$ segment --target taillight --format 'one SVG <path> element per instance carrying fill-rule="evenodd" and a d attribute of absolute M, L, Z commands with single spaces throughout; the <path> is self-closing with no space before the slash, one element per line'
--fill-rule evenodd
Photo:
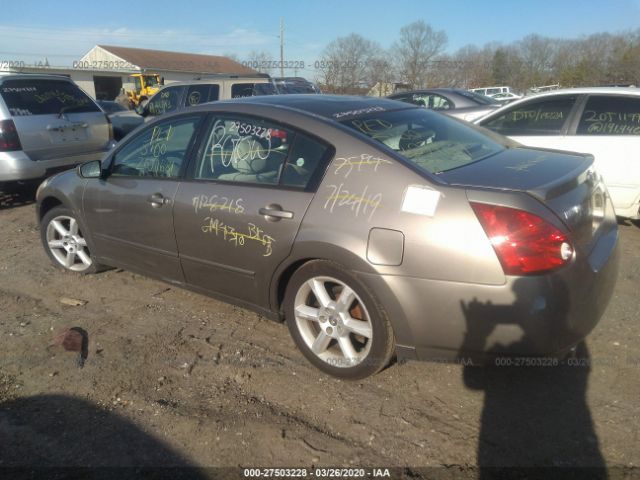
<path fill-rule="evenodd" d="M 22 149 L 21 145 L 15 125 L 12 119 L 5 120 L 0 120 L 0 151 L 16 151 Z"/>
<path fill-rule="evenodd" d="M 522 210 L 500 206 L 471 202 L 472 207 L 491 242 L 505 273 L 509 275 L 531 275 L 551 271 L 564 265 L 570 260 L 573 254 L 573 248 L 567 235 L 540 217 Z"/>

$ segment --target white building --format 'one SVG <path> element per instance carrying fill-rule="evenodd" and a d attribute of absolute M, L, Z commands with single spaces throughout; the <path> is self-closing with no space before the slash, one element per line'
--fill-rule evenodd
<path fill-rule="evenodd" d="M 255 76 L 258 72 L 227 57 L 123 47 L 117 46 L 96 45 L 80 59 L 73 62 L 72 68 L 64 67 L 33 67 L 27 66 L 17 69 L 12 67 L 11 72 L 44 73 L 68 76 L 93 98 L 104 100 L 113 100 L 123 87 L 128 90 L 134 88 L 131 73 L 156 73 L 161 75 L 166 83 L 196 79 L 207 75 L 220 74 L 243 76 Z"/>

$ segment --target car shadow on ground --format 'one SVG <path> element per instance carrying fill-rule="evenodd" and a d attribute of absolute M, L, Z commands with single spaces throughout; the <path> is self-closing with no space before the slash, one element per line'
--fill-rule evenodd
<path fill-rule="evenodd" d="M 162 441 L 143 431 L 126 418 L 82 399 L 65 395 L 42 395 L 8 400 L 0 404 L 0 435 L 2 447 L 0 451 L 0 478 L 28 478 L 32 472 L 40 478 L 207 478 L 204 473 L 191 466 L 188 460 L 173 450 Z"/>
<path fill-rule="evenodd" d="M 617 219 L 619 227 L 620 226 L 635 226 L 636 228 L 640 228 L 640 220 L 631 220 L 619 218 Z"/>
<path fill-rule="evenodd" d="M 504 366 L 506 357 L 497 357 L 503 352 L 528 352 L 540 337 L 539 332 L 528 332 L 524 326 L 522 338 L 513 344 L 497 346 L 491 349 L 494 356 L 481 367 L 466 365 L 463 369 L 463 378 L 466 388 L 484 391 L 484 398 L 477 449 L 477 463 L 480 478 L 559 478 L 607 478 L 606 465 L 601 451 L 586 397 L 590 365 L 589 353 L 584 342 L 580 344 L 571 360 L 559 360 L 554 367 L 554 359 L 540 359 L 529 357 L 538 366 L 527 366 L 526 357 L 512 357 L 511 365 Z M 524 299 L 528 293 L 520 290 L 526 287 L 516 282 L 513 289 L 516 299 L 512 305 L 496 305 L 475 300 L 462 304 L 467 324 L 467 333 L 461 352 L 480 351 L 491 334 L 501 324 L 512 323 L 514 318 L 522 318 L 523 308 L 531 308 Z M 549 305 L 554 317 L 553 325 L 560 325 L 569 311 L 569 294 L 562 283 L 550 281 L 550 290 L 554 293 Z M 513 363 L 514 358 L 519 358 L 526 366 L 517 366 Z"/>
<path fill-rule="evenodd" d="M 22 206 L 31 204 L 35 202 L 35 196 L 39 183 L 24 183 L 26 184 L 6 185 L 0 185 L 0 210 Z"/>

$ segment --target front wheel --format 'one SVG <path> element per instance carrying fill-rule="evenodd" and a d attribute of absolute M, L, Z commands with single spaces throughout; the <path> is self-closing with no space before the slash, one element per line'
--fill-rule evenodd
<path fill-rule="evenodd" d="M 306 263 L 294 273 L 287 287 L 285 298 L 285 314 L 288 327 L 295 343 L 308 360 L 322 371 L 338 378 L 356 380 L 375 374 L 387 365 L 394 351 L 394 338 L 392 329 L 384 311 L 364 285 L 351 274 L 340 266 L 328 261 L 317 260 Z"/>
<path fill-rule="evenodd" d="M 102 267 L 94 261 L 89 250 L 88 245 L 75 214 L 70 210 L 60 206 L 52 209 L 43 216 L 41 223 L 41 238 L 46 252 L 55 266 L 70 271 L 81 273 L 95 273 Z"/>

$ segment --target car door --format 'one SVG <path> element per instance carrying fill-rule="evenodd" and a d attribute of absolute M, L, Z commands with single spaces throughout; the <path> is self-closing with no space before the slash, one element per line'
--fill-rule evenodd
<path fill-rule="evenodd" d="M 611 195 L 615 208 L 619 211 L 631 208 L 637 203 L 640 192 L 640 162 L 638 156 L 640 149 L 640 97 L 616 95 L 591 95 L 587 99 L 580 113 L 578 122 L 574 129 L 570 131 L 565 143 L 566 149 L 594 155 L 597 168 L 603 177 Z M 637 204 L 634 209 L 634 214 L 637 209 Z"/>
<path fill-rule="evenodd" d="M 83 212 L 95 245 L 95 253 L 108 264 L 137 271 L 169 281 L 183 281 L 179 262 L 173 224 L 173 206 L 180 179 L 203 114 L 186 114 L 151 124 L 127 141 L 112 154 L 110 164 L 105 166 L 106 171 L 103 178 L 88 180 L 83 197 Z"/>
<path fill-rule="evenodd" d="M 186 282 L 192 286 L 207 292 L 219 294 L 256 305 L 268 306 L 268 289 L 274 269 L 289 255 L 300 225 L 322 175 L 333 153 L 333 148 L 309 135 L 281 125 L 272 120 L 231 114 L 216 114 L 211 117 L 198 153 L 192 162 L 187 180 L 181 184 L 175 200 L 174 219 L 178 248 Z"/>
<path fill-rule="evenodd" d="M 528 146 L 566 150 L 566 132 L 579 95 L 573 94 L 557 95 L 541 98 L 533 98 L 527 101 L 519 103 L 481 121 L 480 125 Z"/>

